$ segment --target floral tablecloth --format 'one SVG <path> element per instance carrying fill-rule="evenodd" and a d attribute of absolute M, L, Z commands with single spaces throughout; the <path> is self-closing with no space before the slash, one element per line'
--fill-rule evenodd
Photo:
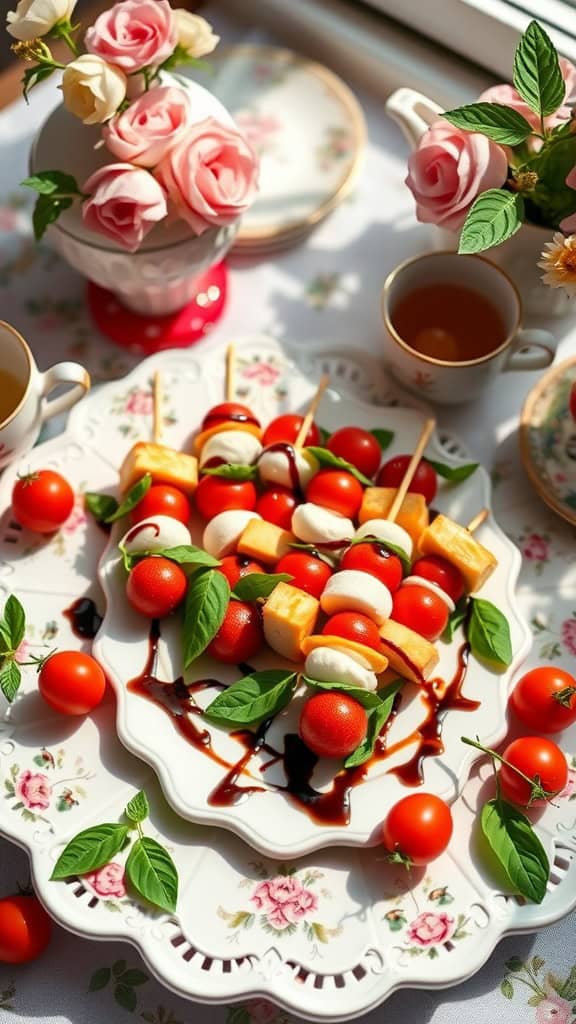
<path fill-rule="evenodd" d="M 387 271 L 402 258 L 428 247 L 429 237 L 415 221 L 411 200 L 403 185 L 405 146 L 395 127 L 385 119 L 380 99 L 360 94 L 370 129 L 366 164 L 356 191 L 303 245 L 270 259 L 232 259 L 229 306 L 216 332 L 220 339 L 261 332 L 308 348 L 318 339 L 330 339 L 335 347 L 380 351 L 379 291 Z M 573 530 L 552 515 L 532 493 L 519 462 L 516 433 L 517 419 L 524 397 L 537 378 L 535 373 L 508 373 L 496 382 L 490 393 L 475 404 L 440 413 L 440 425 L 460 437 L 473 455 L 492 471 L 496 517 L 525 555 L 518 596 L 535 634 L 529 664 L 552 662 L 573 671 L 576 664 L 576 566 Z M 60 359 L 77 359 L 87 366 L 95 383 L 124 375 L 136 361 L 98 335 L 87 316 L 83 280 L 44 245 L 34 245 L 30 225 L 31 198 L 17 184 L 25 176 L 28 147 L 36 128 L 58 97 L 49 83 L 35 90 L 28 108 L 20 101 L 0 113 L 0 317 L 14 324 L 28 340 L 42 369 Z M 263 1000 L 236 1007 L 197 1007 L 162 989 L 133 950 L 119 944 L 86 942 L 55 927 L 54 941 L 41 961 L 18 969 L 0 966 L 0 1021 L 29 1023 L 33 1020 L 93 1024 L 106 1020 L 120 1023 L 134 1017 L 156 1024 L 194 1022 L 225 1024 L 280 1024 L 287 1015 Z M 542 1024 L 568 1024 L 576 1019 L 576 914 L 536 935 L 506 939 L 478 975 L 459 987 L 441 992 L 401 991 L 364 1019 L 475 1024 L 493 1018 Z M 0 896 L 28 883 L 27 857 L 0 839 Z M 561 337 L 559 359 L 576 351 L 576 319 L 550 325 Z M 218 29 L 228 39 L 240 30 L 215 18 Z"/>

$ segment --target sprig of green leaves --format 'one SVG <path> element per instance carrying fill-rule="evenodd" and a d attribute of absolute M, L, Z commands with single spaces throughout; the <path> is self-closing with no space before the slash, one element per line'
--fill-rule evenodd
<path fill-rule="evenodd" d="M 86 198 L 85 194 L 81 191 L 74 177 L 57 170 L 45 170 L 23 180 L 20 184 L 38 193 L 38 198 L 36 202 L 33 214 L 33 224 L 36 241 L 40 240 L 50 224 L 56 221 L 63 211 L 72 206 L 73 202 L 79 198 Z M 25 93 L 40 80 L 47 77 L 55 69 L 51 66 L 31 69 L 32 73 L 25 85 Z"/>

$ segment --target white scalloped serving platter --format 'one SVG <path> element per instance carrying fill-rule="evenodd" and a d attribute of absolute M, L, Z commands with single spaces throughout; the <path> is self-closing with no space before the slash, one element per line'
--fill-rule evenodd
<path fill-rule="evenodd" d="M 169 807 L 150 767 L 124 749 L 115 732 L 115 700 L 112 692 L 93 714 L 83 719 L 64 718 L 51 711 L 38 696 L 35 672 L 25 669 L 22 693 L 9 709 L 3 703 L 0 719 L 0 832 L 29 852 L 36 891 L 51 914 L 65 927 L 84 937 L 126 940 L 138 948 L 159 980 L 181 995 L 210 1004 L 265 997 L 310 1021 L 347 1020 L 369 1011 L 400 986 L 442 987 L 458 983 L 479 969 L 504 934 L 533 930 L 561 918 L 576 904 L 576 807 L 572 800 L 576 774 L 572 766 L 569 791 L 541 815 L 536 826 L 550 854 L 553 869 L 543 905 L 528 906 L 500 892 L 478 858 L 474 820 L 476 805 L 492 791 L 485 766 L 475 771 L 453 808 L 455 828 L 450 850 L 424 872 L 414 872 L 411 890 L 406 872 L 386 864 L 379 849 L 331 849 L 282 863 L 258 854 L 230 832 L 182 820 Z M 55 467 L 78 489 L 111 490 L 116 480 L 116 453 L 104 436 L 97 404 L 108 394 L 109 419 L 114 419 L 132 384 L 120 381 L 87 400 L 65 434 L 37 448 L 0 478 L 0 601 L 14 590 L 27 608 L 30 642 L 76 648 L 88 646 L 73 635 L 63 611 L 79 597 L 92 596 L 101 608 L 104 599 L 94 580 L 106 537 L 78 508 L 59 535 L 44 541 L 15 527 L 10 515 L 10 495 L 15 473 L 28 468 Z M 127 896 L 104 895 L 82 878 L 55 884 L 48 879 L 63 845 L 82 828 L 120 818 L 125 804 L 140 787 L 147 791 L 152 809 L 148 830 L 171 849 L 181 879 L 178 911 L 171 916 L 142 907 Z M 312 375 L 329 362 L 348 388 L 358 386 L 364 396 L 392 401 L 370 360 L 351 370 L 339 357 L 325 356 L 308 366 Z M 184 376 L 213 355 L 205 347 L 177 360 Z M 137 412 L 120 421 L 128 431 L 143 432 L 145 421 Z M 564 738 L 566 749 L 575 749 L 573 729 Z M 215 400 L 221 382 L 215 379 L 209 401 Z"/>

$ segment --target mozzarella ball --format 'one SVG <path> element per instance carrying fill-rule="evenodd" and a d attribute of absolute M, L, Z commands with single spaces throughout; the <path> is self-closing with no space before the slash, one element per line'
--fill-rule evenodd
<path fill-rule="evenodd" d="M 319 647 L 310 652 L 306 658 L 304 666 L 304 672 L 308 677 L 322 682 L 335 683 L 342 683 L 373 691 L 377 689 L 377 677 L 375 673 L 359 665 L 357 661 L 342 651 L 327 647 Z"/>
<path fill-rule="evenodd" d="M 252 465 L 257 459 L 262 451 L 262 447 L 259 441 L 253 434 L 238 430 L 217 433 L 211 436 L 205 443 L 200 454 L 199 463 L 201 467 L 214 458 L 222 459 L 224 463 L 244 465 Z"/>
<path fill-rule="evenodd" d="M 178 546 L 192 544 L 191 535 L 187 527 L 178 520 L 170 516 L 156 515 L 144 520 L 132 527 L 125 533 L 120 542 L 123 548 L 130 554 L 139 554 L 149 552 L 155 552 Z"/>
<path fill-rule="evenodd" d="M 261 481 L 265 483 L 272 483 L 290 488 L 294 487 L 290 469 L 290 461 L 285 452 L 265 449 L 258 460 L 258 469 Z M 313 456 L 301 451 L 292 448 L 300 487 L 304 491 L 308 484 L 319 468 L 318 462 Z"/>
<path fill-rule="evenodd" d="M 292 516 L 291 525 L 292 532 L 301 540 L 307 543 L 327 543 L 339 541 L 349 541 L 354 533 L 354 525 L 351 520 L 331 510 L 324 508 L 308 501 L 296 507 Z"/>
<path fill-rule="evenodd" d="M 384 519 L 373 519 L 365 522 L 356 530 L 355 538 L 373 537 L 385 543 L 387 542 L 403 550 L 409 560 L 411 559 L 413 550 L 413 543 L 409 534 L 401 527 L 397 524 Z"/>
<path fill-rule="evenodd" d="M 356 611 L 368 616 L 378 625 L 382 625 L 390 616 L 392 609 L 392 597 L 388 588 L 379 580 L 368 573 L 358 570 L 342 570 L 333 574 L 328 580 L 320 599 L 321 609 L 330 616 L 343 611 Z"/>
<path fill-rule="evenodd" d="M 209 521 L 203 532 L 202 545 L 207 552 L 217 558 L 221 558 L 235 551 L 239 540 L 247 524 L 253 519 L 262 519 L 257 513 L 245 510 L 227 510 L 216 515 Z"/>

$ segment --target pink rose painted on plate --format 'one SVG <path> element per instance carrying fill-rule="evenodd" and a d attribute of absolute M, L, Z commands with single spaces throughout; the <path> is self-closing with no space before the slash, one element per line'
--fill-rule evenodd
<path fill-rule="evenodd" d="M 439 944 L 449 939 L 454 930 L 455 922 L 453 918 L 445 913 L 436 914 L 427 912 L 423 912 L 410 923 L 407 930 L 406 937 L 409 942 L 421 947 L 426 947 Z"/>
<path fill-rule="evenodd" d="M 540 1002 L 536 1010 L 535 1024 L 567 1024 L 572 1019 L 571 1004 L 557 995 L 550 995 L 549 997 Z"/>
<path fill-rule="evenodd" d="M 570 799 L 576 791 L 576 770 L 573 769 L 569 769 L 568 774 L 568 779 L 566 785 L 562 791 L 558 794 L 558 798 L 565 799 Z"/>
<path fill-rule="evenodd" d="M 541 562 L 546 562 L 550 560 L 549 544 L 540 534 L 532 533 L 524 539 L 522 547 L 522 553 L 525 558 L 530 561 Z"/>
<path fill-rule="evenodd" d="M 316 910 L 318 906 L 317 896 L 310 890 L 303 887 L 302 883 L 294 876 L 278 876 L 258 884 L 251 898 L 257 909 L 262 911 L 266 914 L 269 924 L 277 930 L 282 930 L 296 923 L 310 913 Z"/>
<path fill-rule="evenodd" d="M 97 895 L 103 897 L 110 897 L 123 898 L 126 894 L 124 866 L 116 862 L 111 862 L 98 870 L 85 875 L 84 879 Z"/>
<path fill-rule="evenodd" d="M 45 810 L 49 807 L 51 798 L 52 792 L 47 776 L 41 773 L 35 773 L 29 770 L 24 770 L 15 782 L 15 795 L 25 806 L 28 810 L 39 811 Z"/>
<path fill-rule="evenodd" d="M 153 410 L 153 398 L 151 392 L 135 388 L 133 388 L 129 395 L 124 408 L 125 413 L 148 416 L 152 414 Z"/>
<path fill-rule="evenodd" d="M 72 534 L 82 527 L 87 521 L 87 516 L 85 510 L 83 495 L 78 495 L 71 513 L 62 528 L 65 533 Z"/>
<path fill-rule="evenodd" d="M 561 636 L 563 644 L 572 655 L 576 656 L 576 618 L 572 618 L 563 622 L 561 628 Z"/>
<path fill-rule="evenodd" d="M 268 363 L 254 362 L 244 369 L 242 373 L 243 378 L 255 381 L 260 385 L 265 387 L 273 385 L 281 375 L 281 371 L 277 368 Z"/>

